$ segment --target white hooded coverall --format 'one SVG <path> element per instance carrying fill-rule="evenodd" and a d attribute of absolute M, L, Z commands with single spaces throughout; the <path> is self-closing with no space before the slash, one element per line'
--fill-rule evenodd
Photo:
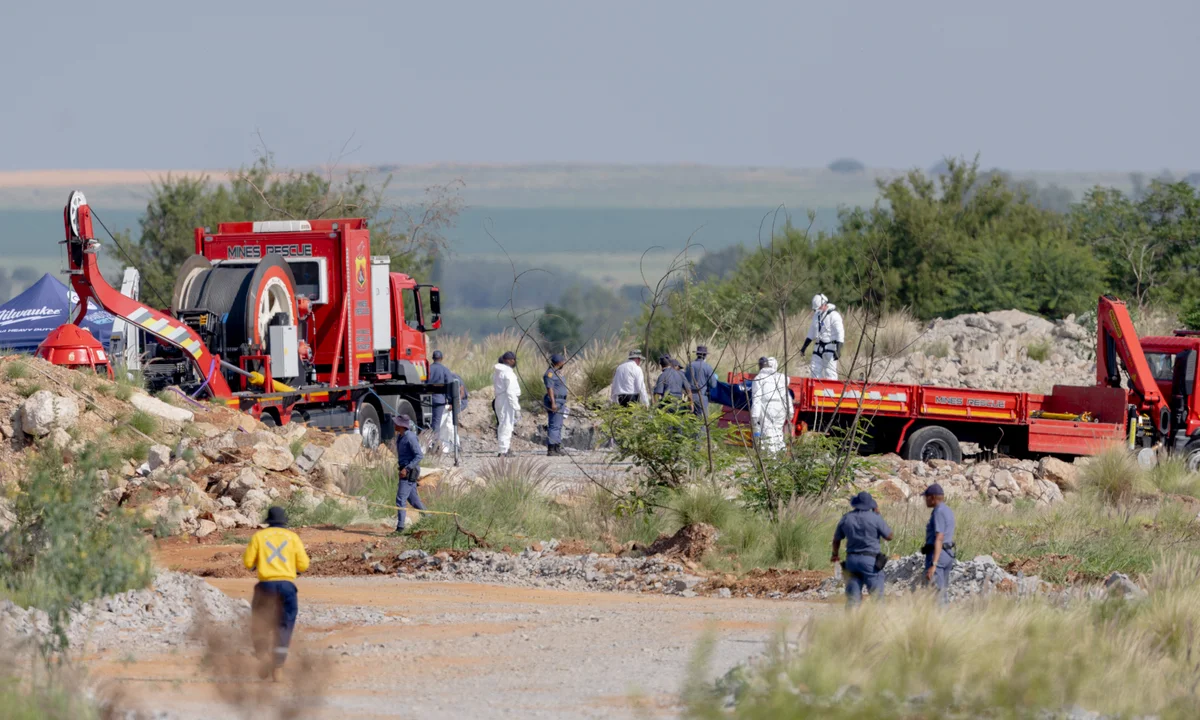
<path fill-rule="evenodd" d="M 438 441 L 440 441 L 443 454 L 451 454 L 454 450 L 457 442 L 452 409 L 448 403 L 441 417 L 439 427 L 435 429 Z"/>
<path fill-rule="evenodd" d="M 837 349 L 836 343 L 845 343 L 845 334 L 842 316 L 832 303 L 827 303 L 825 311 L 817 310 L 814 314 L 807 336 L 815 345 L 810 364 L 810 377 L 817 379 L 838 380 L 838 361 L 834 355 Z"/>
<path fill-rule="evenodd" d="M 751 421 L 754 432 L 760 433 L 762 446 L 767 452 L 776 453 L 784 448 L 784 427 L 789 418 L 790 413 L 787 377 L 778 371 L 778 363 L 775 357 L 769 357 L 766 365 L 754 378 L 752 387 L 751 408 Z"/>
<path fill-rule="evenodd" d="M 498 421 L 498 452 L 505 453 L 509 451 L 514 428 L 520 414 L 519 397 L 521 392 L 517 375 L 514 369 L 505 363 L 498 363 L 494 366 L 493 381 L 493 386 L 495 394 L 494 408 Z"/>

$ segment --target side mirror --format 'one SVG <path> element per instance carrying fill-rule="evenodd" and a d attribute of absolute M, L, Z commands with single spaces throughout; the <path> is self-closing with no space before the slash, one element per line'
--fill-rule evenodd
<path fill-rule="evenodd" d="M 441 326 L 440 291 L 439 288 L 435 287 L 431 287 L 429 293 L 430 325 L 433 330 L 438 330 Z"/>

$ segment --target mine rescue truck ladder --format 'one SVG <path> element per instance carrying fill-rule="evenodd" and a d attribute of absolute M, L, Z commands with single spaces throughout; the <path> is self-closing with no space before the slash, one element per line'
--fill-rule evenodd
<path fill-rule="evenodd" d="M 79 298 L 78 317 L 72 321 L 79 325 L 87 311 L 89 298 L 106 311 L 157 337 L 168 344 L 181 348 L 196 366 L 200 377 L 204 378 L 213 397 L 223 399 L 233 398 L 233 394 L 221 370 L 221 359 L 211 353 L 195 332 L 185 324 L 126 296 L 111 287 L 99 269 L 97 253 L 100 243 L 94 237 L 90 208 L 82 192 L 73 191 L 64 210 L 64 221 L 69 271 L 72 285 Z"/>

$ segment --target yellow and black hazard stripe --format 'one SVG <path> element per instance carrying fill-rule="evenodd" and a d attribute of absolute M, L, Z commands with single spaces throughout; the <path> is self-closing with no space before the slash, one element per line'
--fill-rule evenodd
<path fill-rule="evenodd" d="M 140 325 L 148 331 L 180 346 L 197 358 L 202 356 L 202 344 L 192 338 L 190 330 L 185 326 L 172 321 L 165 317 L 156 317 L 146 308 L 142 307 L 131 313 L 128 319 Z"/>

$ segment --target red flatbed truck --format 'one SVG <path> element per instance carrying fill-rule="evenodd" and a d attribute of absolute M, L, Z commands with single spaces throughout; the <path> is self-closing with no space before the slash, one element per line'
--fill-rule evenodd
<path fill-rule="evenodd" d="M 962 460 L 961 443 L 977 443 L 984 449 L 1018 457 L 1093 455 L 1115 444 L 1148 447 L 1165 446 L 1168 451 L 1183 455 L 1190 469 L 1200 469 L 1200 393 L 1196 392 L 1196 371 L 1200 334 L 1178 331 L 1175 336 L 1138 338 L 1124 302 L 1108 296 L 1099 299 L 1096 384 L 1092 386 L 1055 385 L 1049 394 L 985 390 L 906 384 L 847 382 L 791 377 L 788 385 L 794 397 L 793 421 L 796 433 L 832 425 L 847 425 L 857 415 L 869 423 L 864 452 L 895 452 L 910 460 Z M 749 424 L 749 412 L 725 407 L 722 424 Z M 730 383 L 744 382 L 752 377 L 731 374 Z"/>

